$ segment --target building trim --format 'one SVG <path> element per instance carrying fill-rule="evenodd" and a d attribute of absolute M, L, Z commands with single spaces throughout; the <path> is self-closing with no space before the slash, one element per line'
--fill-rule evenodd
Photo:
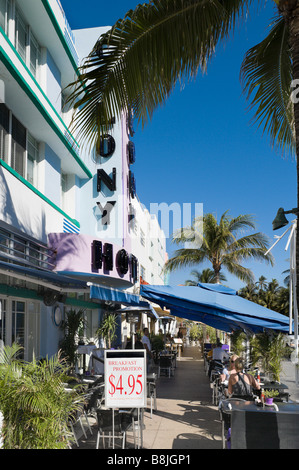
<path fill-rule="evenodd" d="M 47 96 L 28 67 L 14 46 L 11 42 L 9 38 L 1 27 L 0 26 L 0 31 L 15 54 L 18 58 L 37 87 L 51 108 L 54 113 L 68 133 L 68 134 L 74 143 L 79 148 L 80 146 L 61 117 Z"/>
<path fill-rule="evenodd" d="M 0 160 L 0 165 L 2 166 L 20 181 L 24 184 L 38 196 L 42 199 L 52 207 L 59 212 L 65 217 L 70 220 L 73 224 L 80 228 L 80 223 L 76 220 L 72 218 L 68 215 L 54 203 L 51 201 L 43 194 L 30 183 L 19 174 L 5 162 L 1 159 Z"/>
<path fill-rule="evenodd" d="M 65 146 L 88 177 L 92 178 L 93 176 L 89 169 L 86 166 L 77 154 L 68 140 L 65 136 L 57 126 L 38 98 L 35 93 L 24 79 L 11 60 L 7 55 L 3 49 L 0 49 L 0 58 L 3 62 L 8 70 L 18 83 L 23 90 L 43 116 L 47 122 Z"/>
<path fill-rule="evenodd" d="M 57 34 L 61 42 L 64 49 L 68 56 L 76 74 L 79 76 L 79 72 L 78 67 L 71 51 L 58 23 L 50 5 L 48 1 L 49 0 L 42 0 L 42 3 L 48 15 Z"/>

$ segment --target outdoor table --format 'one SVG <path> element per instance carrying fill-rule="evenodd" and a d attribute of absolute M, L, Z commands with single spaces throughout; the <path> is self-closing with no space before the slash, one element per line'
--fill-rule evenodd
<path fill-rule="evenodd" d="M 287 389 L 288 391 L 288 386 L 282 383 L 275 381 L 264 381 L 266 382 L 261 382 L 260 385 L 264 390 L 277 390 L 279 393 L 279 397 L 281 398 L 285 397 L 288 402 L 289 393 L 288 395 Z"/>
<path fill-rule="evenodd" d="M 231 415 L 231 448 L 236 449 L 299 449 L 299 404 L 283 402 L 271 405 L 259 406 L 254 401 L 231 400 L 227 399 L 222 402 L 222 411 Z"/>
<path fill-rule="evenodd" d="M 266 381 L 260 383 L 261 387 L 266 390 L 270 390 L 271 389 L 280 391 L 281 390 L 287 390 L 288 388 L 288 386 L 284 384 L 279 382 L 274 382 Z"/>
<path fill-rule="evenodd" d="M 102 375 L 90 375 L 88 376 L 84 376 L 82 380 L 82 383 L 87 384 L 90 386 L 93 386 L 95 383 L 96 382 L 104 376 Z"/>
<path fill-rule="evenodd" d="M 96 345 L 79 345 L 77 349 L 77 353 L 83 355 L 83 373 L 85 373 L 86 369 L 86 355 L 90 357 L 91 356 L 94 349 L 98 349 Z"/>

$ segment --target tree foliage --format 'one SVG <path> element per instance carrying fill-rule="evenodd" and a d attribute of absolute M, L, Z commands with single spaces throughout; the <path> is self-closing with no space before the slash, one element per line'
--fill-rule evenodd
<path fill-rule="evenodd" d="M 0 354 L 0 410 L 4 418 L 4 423 L 2 431 L 3 449 L 64 449 L 68 447 L 68 441 L 72 437 L 68 431 L 68 423 L 70 416 L 76 412 L 82 402 L 82 395 L 74 390 L 74 394 L 66 392 L 63 385 L 66 380 L 67 365 L 58 355 L 50 359 L 39 361 L 34 360 L 28 364 L 15 358 L 21 349 L 17 344 L 11 347 L 6 346 Z"/>
<path fill-rule="evenodd" d="M 220 272 L 224 268 L 231 274 L 246 282 L 252 282 L 254 278 L 253 273 L 243 265 L 246 260 L 262 260 L 273 264 L 273 258 L 271 254 L 265 256 L 268 246 L 268 238 L 263 234 L 259 232 L 247 235 L 244 235 L 244 230 L 255 229 L 255 224 L 251 215 L 240 215 L 236 217 L 229 217 L 227 210 L 220 218 L 219 223 L 212 213 L 194 219 L 192 225 L 178 230 L 173 234 L 172 239 L 173 243 L 178 244 L 188 244 L 188 246 L 175 251 L 174 256 L 168 260 L 164 267 L 164 270 L 170 272 L 182 267 L 198 265 L 205 261 L 210 262 L 215 275 L 215 282 L 220 282 Z"/>
<path fill-rule="evenodd" d="M 267 282 L 265 277 L 262 275 L 256 283 L 251 282 L 244 287 L 239 290 L 239 295 L 246 299 L 259 304 L 265 307 L 278 312 L 287 316 L 289 315 L 289 287 L 280 286 L 277 280 L 273 279 L 269 282 Z"/>

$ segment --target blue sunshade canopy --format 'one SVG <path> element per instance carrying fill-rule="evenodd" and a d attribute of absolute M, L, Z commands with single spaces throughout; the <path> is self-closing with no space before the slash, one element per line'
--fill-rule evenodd
<path fill-rule="evenodd" d="M 200 284 L 197 286 L 164 286 L 140 285 L 140 296 L 170 310 L 171 314 L 179 317 L 201 322 L 223 331 L 230 332 L 238 329 L 242 329 L 246 332 L 251 333 L 257 333 L 269 329 L 280 331 L 287 333 L 289 332 L 289 319 L 285 316 L 241 297 L 234 290 L 218 284 Z"/>

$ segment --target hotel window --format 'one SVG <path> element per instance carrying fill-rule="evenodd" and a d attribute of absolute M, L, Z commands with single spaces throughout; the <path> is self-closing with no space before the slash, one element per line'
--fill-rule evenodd
<path fill-rule="evenodd" d="M 9 253 L 10 241 L 10 233 L 4 230 L 5 229 L 0 229 L 0 252 L 7 254 Z M 3 258 L 6 259 L 6 258 L 7 257 Z M 2 260 L 2 257 L 1 258 Z"/>
<path fill-rule="evenodd" d="M 4 299 L 0 299 L 0 309 L 1 313 L 0 320 L 0 338 L 6 345 L 6 300 Z"/>
<path fill-rule="evenodd" d="M 19 259 L 25 259 L 26 257 L 26 240 L 23 238 L 16 236 L 14 236 L 13 244 L 14 256 Z"/>
<path fill-rule="evenodd" d="M 146 271 L 144 267 L 141 265 L 140 266 L 140 276 L 141 276 L 144 281 L 145 279 Z"/>
<path fill-rule="evenodd" d="M 10 166 L 19 174 L 23 177 L 25 177 L 25 168 L 26 146 L 26 128 L 12 115 L 12 133 L 11 156 L 11 161 Z"/>
<path fill-rule="evenodd" d="M 2 103 L 0 103 L 0 158 L 6 162 L 7 164 L 8 162 L 8 150 L 9 128 L 9 109 Z"/>
<path fill-rule="evenodd" d="M 38 78 L 39 65 L 40 61 L 40 47 L 37 41 L 33 35 L 31 31 L 30 32 L 30 39 L 29 43 L 30 55 L 30 70 L 34 77 Z"/>
<path fill-rule="evenodd" d="M 20 55 L 22 59 L 26 62 L 26 56 L 27 34 L 27 27 L 25 21 L 24 21 L 18 8 L 16 8 L 15 13 L 15 46 L 17 51 Z"/>
<path fill-rule="evenodd" d="M 7 35 L 8 25 L 8 18 L 9 6 L 10 2 L 7 0 L 0 0 L 0 26 L 4 31 Z"/>
<path fill-rule="evenodd" d="M 49 269 L 50 264 L 49 261 L 49 256 L 47 247 L 13 233 L 1 228 L 0 229 L 0 259 L 9 262 L 20 265 L 27 265 L 40 268 Z"/>
<path fill-rule="evenodd" d="M 67 204 L 67 175 L 63 173 L 61 173 L 61 208 L 64 210 L 66 210 Z"/>
<path fill-rule="evenodd" d="M 38 153 L 39 143 L 34 138 L 13 114 L 10 121 L 10 111 L 4 104 L 0 103 L 0 158 L 13 168 L 20 175 L 33 185 L 36 183 L 36 167 L 38 160 Z M 9 154 L 9 147 L 8 143 L 11 134 L 11 149 Z"/>
<path fill-rule="evenodd" d="M 30 70 L 34 77 L 38 79 L 39 66 L 40 62 L 40 46 L 37 40 L 33 34 L 31 29 L 29 25 L 25 22 L 19 9 L 16 6 L 15 13 L 15 47 L 17 51 Z"/>
<path fill-rule="evenodd" d="M 35 178 L 36 164 L 38 160 L 38 143 L 28 132 L 27 147 L 27 168 L 26 173 L 27 173 L 26 177 L 27 181 L 33 185 L 34 185 L 35 181 Z"/>
<path fill-rule="evenodd" d="M 145 246 L 145 235 L 142 229 L 140 229 L 140 242 L 142 246 Z"/>

